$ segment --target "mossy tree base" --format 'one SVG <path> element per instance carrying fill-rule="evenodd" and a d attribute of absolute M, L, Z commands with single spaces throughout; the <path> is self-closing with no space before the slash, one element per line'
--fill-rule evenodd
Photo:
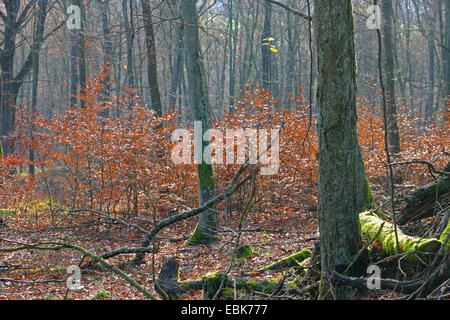
<path fill-rule="evenodd" d="M 206 244 L 210 244 L 218 240 L 216 236 L 208 236 L 204 234 L 205 233 L 201 231 L 199 227 L 199 224 L 197 224 L 191 236 L 185 241 L 184 246 L 197 245 Z"/>

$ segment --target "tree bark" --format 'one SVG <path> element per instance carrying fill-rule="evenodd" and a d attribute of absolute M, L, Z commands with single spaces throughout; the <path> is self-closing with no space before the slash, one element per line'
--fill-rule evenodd
<path fill-rule="evenodd" d="M 264 6 L 265 4 L 265 12 L 264 25 L 261 42 L 262 58 L 262 86 L 265 90 L 270 91 L 272 90 L 272 82 L 271 53 L 269 45 L 262 45 L 270 41 L 264 40 L 271 37 L 271 31 L 272 7 L 271 2 L 265 1 Z"/>
<path fill-rule="evenodd" d="M 34 139 L 34 135 L 36 130 L 34 122 L 35 115 L 37 111 L 37 96 L 38 90 L 39 68 L 40 63 L 39 54 L 39 49 L 41 45 L 43 38 L 44 29 L 47 11 L 48 0 L 39 0 L 36 9 L 36 16 L 34 26 L 33 38 L 32 51 L 33 76 L 32 87 L 32 96 L 31 107 L 32 119 L 30 131 L 31 141 L 35 140 Z M 29 150 L 29 158 L 30 162 L 29 169 L 29 173 L 34 176 L 35 170 L 34 164 L 35 156 L 34 149 L 32 145 Z"/>
<path fill-rule="evenodd" d="M 334 270 L 335 266 L 347 263 L 352 256 L 357 252 L 361 245 L 360 228 L 358 216 L 361 204 L 358 199 L 365 199 L 361 194 L 368 185 L 364 175 L 360 151 L 357 139 L 356 124 L 357 117 L 356 110 L 356 68 L 353 21 L 351 0 L 342 0 L 338 2 L 330 0 L 314 0 L 315 13 L 313 19 L 317 49 L 318 65 L 318 81 L 317 100 L 319 116 L 318 128 L 319 148 L 318 154 L 319 166 L 318 204 L 321 260 L 322 272 L 329 272 Z"/>
<path fill-rule="evenodd" d="M 70 30 L 71 48 L 70 59 L 71 71 L 70 94 L 70 107 L 74 107 L 77 105 L 79 92 L 78 87 L 84 87 L 86 80 L 85 43 L 84 31 L 85 25 L 85 11 L 84 4 L 82 0 L 72 0 L 71 4 L 79 7 L 81 11 L 81 29 L 76 29 Z M 80 105 L 84 107 L 84 103 L 82 99 L 80 99 Z"/>
<path fill-rule="evenodd" d="M 149 1 L 147 0 L 142 0 L 142 8 L 144 23 L 144 27 L 146 39 L 147 61 L 147 72 L 151 98 L 152 108 L 160 117 L 162 114 L 162 106 L 158 78 L 156 48 L 155 36 L 153 27 L 152 18 L 151 16 L 152 12 Z"/>
<path fill-rule="evenodd" d="M 445 12 L 446 30 L 445 53 L 445 59 L 444 63 L 445 73 L 445 92 L 444 97 L 445 95 L 444 104 L 444 120 L 448 120 L 449 109 L 450 101 L 450 1 L 446 0 L 445 3 Z"/>
<path fill-rule="evenodd" d="M 2 0 L 6 14 L 2 14 L 0 17 L 3 21 L 4 28 L 3 32 L 4 36 L 3 46 L 0 51 L 0 64 L 2 72 L 1 77 L 0 129 L 0 138 L 3 143 L 4 156 L 10 155 L 14 149 L 14 144 L 11 138 L 13 134 L 15 122 L 15 114 L 16 116 L 15 106 L 18 94 L 26 76 L 31 70 L 33 65 L 32 60 L 33 54 L 32 50 L 24 60 L 18 73 L 14 75 L 14 62 L 16 51 L 16 42 L 18 34 L 29 20 L 29 14 L 37 0 L 27 2 L 22 9 L 21 1 Z M 43 40 L 43 34 L 39 42 L 40 44 Z M 40 45 L 35 49 L 40 50 Z"/>
<path fill-rule="evenodd" d="M 201 133 L 202 137 L 207 130 L 211 127 L 211 110 L 200 44 L 197 10 L 196 9 L 196 0 L 187 0 L 182 2 L 182 8 L 184 24 L 184 48 L 186 63 L 188 82 L 189 98 L 194 120 L 202 123 L 202 129 Z M 199 221 L 192 235 L 188 241 L 187 244 L 208 243 L 217 240 L 217 228 L 218 224 L 217 215 L 213 207 L 200 214 Z M 214 173 L 212 164 L 206 164 L 202 156 L 202 162 L 197 165 L 199 188 L 199 204 L 200 206 L 215 196 Z M 209 144 L 202 141 L 202 151 Z"/>
<path fill-rule="evenodd" d="M 394 154 L 400 152 L 400 143 L 397 119 L 397 115 L 395 93 L 395 84 L 394 61 L 394 46 L 392 38 L 393 37 L 392 6 L 392 0 L 383 0 L 382 5 L 382 16 L 384 17 L 383 30 L 383 39 L 385 52 L 384 53 L 385 79 L 385 84 L 387 108 L 387 117 L 385 121 L 387 122 L 390 151 Z"/>

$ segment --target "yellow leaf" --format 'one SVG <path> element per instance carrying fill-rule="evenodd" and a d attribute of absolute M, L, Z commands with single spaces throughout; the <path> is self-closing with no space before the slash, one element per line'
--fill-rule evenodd
<path fill-rule="evenodd" d="M 276 53 L 277 52 L 279 51 L 275 48 L 273 47 L 270 48 L 271 51 Z"/>

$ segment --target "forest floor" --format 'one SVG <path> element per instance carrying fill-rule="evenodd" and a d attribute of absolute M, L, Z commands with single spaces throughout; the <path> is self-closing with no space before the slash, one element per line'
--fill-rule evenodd
<path fill-rule="evenodd" d="M 79 264 L 82 256 L 79 252 L 68 250 L 56 251 L 24 250 L 0 254 L 0 299 L 142 299 L 143 295 L 112 271 L 97 267 L 81 268 L 81 283 L 84 288 L 80 290 L 67 292 L 66 282 L 68 277 L 66 271 L 68 266 Z M 249 215 L 247 223 L 241 234 L 240 245 L 251 245 L 254 253 L 231 268 L 230 275 L 255 277 L 259 279 L 281 277 L 281 273 L 255 275 L 254 271 L 262 267 L 304 248 L 312 248 L 318 233 L 316 214 L 311 212 L 302 212 L 290 213 L 286 212 L 270 213 L 259 213 L 255 216 Z M 220 227 L 219 240 L 210 246 L 184 246 L 184 242 L 190 236 L 189 231 L 194 229 L 197 219 L 193 218 L 176 223 L 160 232 L 158 236 L 170 238 L 161 240 L 159 250 L 154 256 L 154 268 L 156 278 L 166 258 L 174 257 L 180 262 L 180 280 L 199 279 L 208 273 L 227 270 L 231 260 L 231 242 L 236 236 L 236 228 Z M 64 241 L 78 244 L 90 251 L 99 254 L 124 246 L 139 245 L 142 236 L 131 231 L 117 226 L 101 225 L 79 227 L 79 222 L 70 224 L 71 219 L 67 217 L 55 227 L 36 227 L 36 218 L 28 215 L 27 221 L 22 221 L 22 226 L 28 225 L 27 231 L 7 228 L 0 229 L 0 238 L 11 241 L 10 246 L 17 246 L 23 243 L 35 243 L 41 241 Z M 153 282 L 153 254 L 146 254 L 146 264 L 132 267 L 123 263 L 133 258 L 133 254 L 124 254 L 107 260 L 117 265 L 132 278 L 158 296 L 154 289 Z M 192 291 L 180 298 L 185 299 L 201 299 L 202 291 Z M 239 215 L 230 215 L 230 225 L 238 225 Z M 172 235 L 178 235 L 175 240 Z"/>
<path fill-rule="evenodd" d="M 245 219 L 240 233 L 241 213 L 231 210 L 227 218 L 222 203 L 219 207 L 219 240 L 211 245 L 184 246 L 199 218 L 194 217 L 177 222 L 161 230 L 158 235 L 161 239 L 156 254 L 146 253 L 146 264 L 132 266 L 126 263 L 134 258 L 134 254 L 123 254 L 110 258 L 108 262 L 115 265 L 157 297 L 162 298 L 154 289 L 154 280 L 159 274 L 166 259 L 174 257 L 180 264 L 180 280 L 198 280 L 210 273 L 217 271 L 226 272 L 229 268 L 233 251 L 238 247 L 249 245 L 253 248 L 253 254 L 232 264 L 229 275 L 235 277 L 243 277 L 259 279 L 283 277 L 283 272 L 273 273 L 257 273 L 256 270 L 303 249 L 312 249 L 319 236 L 315 192 L 309 191 L 310 200 L 301 202 L 297 199 L 252 207 Z M 100 299 L 117 300 L 144 299 L 143 294 L 114 272 L 82 259 L 82 253 L 67 249 L 56 251 L 28 249 L 9 252 L 0 252 L 0 299 L 47 299 L 52 300 L 75 299 L 85 300 Z M 0 209 L 0 216 L 6 223 L 6 227 L 0 227 L 0 248 L 14 247 L 46 241 L 62 242 L 75 244 L 98 255 L 123 247 L 140 247 L 144 236 L 132 228 L 110 223 L 98 216 L 87 212 L 73 213 L 50 211 L 45 203 L 35 203 L 25 210 L 7 214 Z M 119 214 L 115 216 L 130 224 L 136 224 L 149 231 L 154 226 L 152 214 L 143 211 L 138 215 Z M 381 209 L 389 211 L 389 203 L 384 179 L 373 179 L 371 184 L 373 195 Z M 72 265 L 81 265 L 81 290 L 67 290 L 67 268 Z M 355 295 L 354 299 L 395 299 L 399 294 L 381 290 L 372 290 Z M 269 295 L 259 292 L 238 292 L 236 299 L 267 299 Z M 202 299 L 202 290 L 184 293 L 179 299 Z M 158 210 L 157 220 L 161 221 L 174 214 L 174 210 Z M 405 228 L 412 228 L 410 233 L 420 236 L 419 230 L 427 227 L 421 222 L 418 226 L 410 225 Z M 286 299 L 302 299 L 306 297 L 284 295 Z M 405 194 L 411 189 L 409 185 L 398 192 Z M 397 201 L 399 211 L 403 205 L 403 201 Z"/>

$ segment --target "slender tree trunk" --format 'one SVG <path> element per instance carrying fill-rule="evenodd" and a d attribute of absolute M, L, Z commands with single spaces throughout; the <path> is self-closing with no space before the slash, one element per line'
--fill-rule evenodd
<path fill-rule="evenodd" d="M 169 108 L 174 108 L 176 104 L 177 90 L 180 86 L 180 77 L 181 69 L 183 66 L 183 24 L 181 23 L 176 25 L 176 35 L 175 54 L 174 54 L 172 71 L 171 84 L 169 95 Z M 169 4 L 172 8 L 174 18 L 179 15 L 178 5 L 175 1 L 172 5 L 169 0 Z"/>
<path fill-rule="evenodd" d="M 407 22 L 406 39 L 406 47 L 405 51 L 406 55 L 406 59 L 408 68 L 408 74 L 409 96 L 409 103 L 410 113 L 414 115 L 414 91 L 413 82 L 414 74 L 414 70 L 412 66 L 411 57 L 410 47 L 411 39 L 411 19 L 409 9 L 409 4 L 410 3 L 406 2 L 406 18 Z"/>
<path fill-rule="evenodd" d="M 384 18 L 383 29 L 383 39 L 385 52 L 384 53 L 385 60 L 384 61 L 385 69 L 387 108 L 387 116 L 388 132 L 390 149 L 393 154 L 400 152 L 400 141 L 397 120 L 397 115 L 395 93 L 395 83 L 393 42 L 392 38 L 393 36 L 392 0 L 383 0 L 382 5 L 382 14 Z"/>
<path fill-rule="evenodd" d="M 286 11 L 287 19 L 287 31 L 288 53 L 287 58 L 285 62 L 286 66 L 286 83 L 285 92 L 282 92 L 284 96 L 287 93 L 294 94 L 293 85 L 294 85 L 295 63 L 295 43 L 293 34 L 294 29 L 296 25 L 295 23 L 295 19 L 291 19 L 291 13 Z M 292 105 L 290 97 L 286 97 L 285 103 L 288 108 L 291 109 Z"/>
<path fill-rule="evenodd" d="M 85 45 L 84 33 L 85 23 L 85 11 L 84 4 L 83 0 L 72 0 L 71 4 L 79 7 L 81 11 L 81 24 L 80 29 L 74 29 L 70 30 L 71 48 L 70 59 L 71 71 L 70 94 L 70 106 L 73 107 L 77 105 L 79 93 L 78 88 L 80 87 L 84 87 L 86 79 Z M 83 100 L 80 100 L 80 105 L 84 106 Z"/>
<path fill-rule="evenodd" d="M 199 36 L 198 18 L 196 8 L 196 0 L 184 0 L 182 3 L 182 8 L 184 24 L 184 47 L 188 81 L 188 88 L 191 108 L 192 108 L 194 121 L 200 121 L 202 125 L 201 136 L 210 128 L 211 107 L 209 101 L 208 93 Z M 217 214 L 213 207 L 201 213 L 198 224 L 187 243 L 191 244 L 202 243 L 209 243 L 217 239 L 217 229 L 218 223 Z M 199 187 L 199 205 L 203 204 L 214 197 L 215 193 L 213 165 L 205 163 L 203 158 L 202 163 L 197 164 Z M 206 142 L 202 142 L 202 151 L 209 144 Z"/>
<path fill-rule="evenodd" d="M 149 0 L 142 0 L 142 10 L 143 14 L 145 35 L 146 39 L 147 59 L 147 71 L 152 105 L 152 109 L 159 115 L 162 115 L 162 106 L 158 78 L 157 66 L 156 49 L 155 37 L 151 15 L 152 13 Z"/>
<path fill-rule="evenodd" d="M 434 26 L 433 26 L 428 39 L 429 66 L 429 83 L 428 96 L 427 100 L 425 114 L 426 112 L 426 121 L 428 122 L 432 121 L 432 115 L 434 107 L 434 100 L 435 78 L 435 57 L 434 34 Z"/>
<path fill-rule="evenodd" d="M 101 9 L 102 22 L 103 40 L 103 46 L 104 56 L 103 63 L 106 69 L 106 74 L 103 83 L 103 90 L 102 94 L 104 99 L 108 98 L 111 93 L 111 78 L 110 74 L 111 70 L 112 62 L 113 51 L 111 37 L 111 33 L 109 25 L 110 24 L 108 15 L 109 11 L 109 0 L 107 0 L 102 2 Z M 107 110 L 103 111 L 103 115 L 107 116 Z"/>
<path fill-rule="evenodd" d="M 450 102 L 450 0 L 445 0 L 445 12 L 446 30 L 445 53 L 446 51 L 445 58 L 445 66 L 444 64 L 445 72 L 445 108 L 446 112 L 444 112 L 444 120 L 448 120 L 450 118 L 448 117 L 450 106 L 449 108 Z"/>
<path fill-rule="evenodd" d="M 272 91 L 272 82 L 271 53 L 269 45 L 261 45 L 262 55 L 262 86 L 265 90 Z M 265 1 L 264 6 L 265 4 L 265 14 L 263 31 L 261 40 L 263 44 L 268 42 L 266 39 L 270 38 L 272 33 L 271 29 L 272 11 L 272 7 L 271 2 Z"/>
<path fill-rule="evenodd" d="M 47 11 L 48 0 L 39 0 L 35 12 L 35 19 L 33 36 L 32 51 L 33 76 L 32 87 L 32 93 L 31 108 L 32 118 L 30 132 L 32 142 L 34 139 L 34 135 L 36 130 L 34 122 L 34 118 L 37 111 L 37 94 L 38 90 L 39 68 L 40 61 L 39 58 L 39 50 L 42 41 Z M 32 145 L 29 150 L 29 158 L 30 162 L 29 169 L 29 173 L 33 176 L 35 172 L 35 168 L 34 164 L 35 156 L 34 150 Z"/>
<path fill-rule="evenodd" d="M 126 40 L 127 48 L 127 58 L 126 73 L 127 85 L 129 88 L 133 88 L 136 86 L 133 69 L 134 70 L 133 48 L 134 38 L 134 29 L 130 26 L 130 19 L 134 19 L 132 18 L 132 11 L 129 20 L 128 13 L 128 0 L 122 0 L 122 5 L 124 24 Z M 130 6 L 130 11 L 132 10 Z"/>

